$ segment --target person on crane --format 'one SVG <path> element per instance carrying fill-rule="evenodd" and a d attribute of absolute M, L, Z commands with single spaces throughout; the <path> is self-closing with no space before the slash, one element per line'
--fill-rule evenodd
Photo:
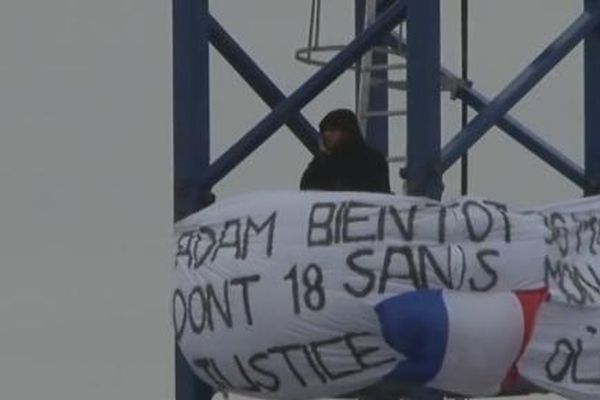
<path fill-rule="evenodd" d="M 300 190 L 356 191 L 368 192 L 391 193 L 389 181 L 389 169 L 385 158 L 375 150 L 368 146 L 363 138 L 358 120 L 354 112 L 348 109 L 337 109 L 327 114 L 322 120 L 319 125 L 321 152 L 313 158 L 303 173 L 300 184 Z"/>

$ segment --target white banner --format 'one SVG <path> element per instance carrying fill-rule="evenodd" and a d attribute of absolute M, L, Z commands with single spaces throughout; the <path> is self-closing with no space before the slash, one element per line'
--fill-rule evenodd
<path fill-rule="evenodd" d="M 550 232 L 546 240 L 547 254 L 544 261 L 545 281 L 552 296 L 540 311 L 537 320 L 535 334 L 520 364 L 520 370 L 529 380 L 549 390 L 554 391 L 570 399 L 583 400 L 600 399 L 600 199 L 596 197 L 540 208 L 535 210 L 543 214 L 544 221 Z"/>
<path fill-rule="evenodd" d="M 466 395 L 486 395 L 498 392 L 518 365 L 521 375 L 539 385 L 574 398 L 597 399 L 600 394 L 600 307 L 600 255 L 600 200 L 594 199 L 526 211 L 511 209 L 497 202 L 466 198 L 445 205 L 426 199 L 362 193 L 293 192 L 267 192 L 246 195 L 222 201 L 176 224 L 175 289 L 173 293 L 173 321 L 178 343 L 190 365 L 203 381 L 221 390 L 268 398 L 309 398 L 342 395 L 385 380 L 408 385 L 424 385 Z"/>

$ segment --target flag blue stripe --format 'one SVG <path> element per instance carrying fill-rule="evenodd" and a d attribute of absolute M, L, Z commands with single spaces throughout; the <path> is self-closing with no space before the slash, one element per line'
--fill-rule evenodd
<path fill-rule="evenodd" d="M 384 338 L 391 347 L 403 355 L 406 359 L 398 363 L 392 372 L 387 375 L 386 380 L 392 380 L 397 383 L 413 385 L 422 385 L 432 380 L 437 374 L 442 366 L 446 352 L 449 328 L 448 312 L 440 290 L 419 290 L 389 298 L 379 304 L 375 308 L 380 322 Z"/>

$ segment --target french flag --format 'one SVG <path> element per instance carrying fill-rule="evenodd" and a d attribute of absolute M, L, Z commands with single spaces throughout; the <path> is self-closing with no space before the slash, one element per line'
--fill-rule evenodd
<path fill-rule="evenodd" d="M 516 364 L 523 352 L 532 334 L 536 313 L 548 293 L 544 290 L 501 293 L 476 293 L 435 290 L 419 290 L 388 298 L 377 305 L 376 310 L 386 342 L 404 357 L 385 378 L 401 384 L 425 386 L 452 393 L 470 396 L 482 396 L 498 394 L 501 388 L 517 376 Z"/>

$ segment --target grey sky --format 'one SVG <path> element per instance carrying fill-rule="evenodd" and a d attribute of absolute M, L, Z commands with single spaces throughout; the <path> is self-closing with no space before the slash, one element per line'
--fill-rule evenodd
<path fill-rule="evenodd" d="M 0 219 L 0 394 L 10 400 L 47 399 L 167 399 L 173 397 L 171 335 L 168 310 L 171 216 L 171 87 L 170 2 L 153 0 L 24 0 L 0 2 L 0 186 L 2 190 Z M 472 76 L 478 88 L 493 96 L 582 9 L 580 0 L 478 0 L 472 2 Z M 212 11 L 287 94 L 315 71 L 293 60 L 293 50 L 305 44 L 310 2 L 297 0 L 213 0 Z M 501 134 L 493 131 L 472 154 L 472 188 L 476 194 L 522 204 L 542 203 L 578 196 L 575 188 Z M 577 161 L 582 159 L 582 114 L 581 55 L 579 49 L 514 110 L 516 115 Z M 221 196 L 267 188 L 294 188 L 308 157 L 288 131 L 282 130 L 215 190 Z M 267 109 L 220 58 L 212 53 L 213 155 L 217 155 L 262 117 Z M 352 6 L 349 0 L 328 0 L 323 33 L 334 42 L 348 41 L 352 28 Z M 304 111 L 315 123 L 329 108 L 353 105 L 353 77 L 347 74 Z M 458 0 L 444 0 L 444 64 L 458 71 Z M 458 106 L 444 98 L 445 138 L 458 131 Z M 394 120 L 393 154 L 403 153 L 403 120 Z M 448 179 L 449 197 L 456 193 L 456 173 Z"/>

